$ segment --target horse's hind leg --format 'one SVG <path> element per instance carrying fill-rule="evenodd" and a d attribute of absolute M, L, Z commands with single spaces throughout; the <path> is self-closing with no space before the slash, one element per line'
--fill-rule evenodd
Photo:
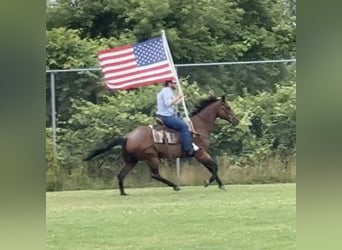
<path fill-rule="evenodd" d="M 124 179 L 127 175 L 134 167 L 136 165 L 138 161 L 136 160 L 133 160 L 126 162 L 123 168 L 122 168 L 117 176 L 119 184 L 120 191 L 120 195 L 127 195 L 124 190 L 124 186 L 123 183 Z"/>
<path fill-rule="evenodd" d="M 170 181 L 160 176 L 159 172 L 159 168 L 160 160 L 157 158 L 146 159 L 145 161 L 148 165 L 150 167 L 151 175 L 152 178 L 161 182 L 171 187 L 176 191 L 179 191 L 180 189 L 177 185 Z"/>

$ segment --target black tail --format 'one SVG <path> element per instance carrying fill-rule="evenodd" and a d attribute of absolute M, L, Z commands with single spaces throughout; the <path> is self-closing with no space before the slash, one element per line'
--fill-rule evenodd
<path fill-rule="evenodd" d="M 126 139 L 127 138 L 121 137 L 117 138 L 114 138 L 101 143 L 100 145 L 99 145 L 86 156 L 83 160 L 84 161 L 88 161 L 95 157 L 96 156 L 103 153 L 107 151 L 113 147 L 121 145 L 119 146 L 122 146 L 123 145 Z"/>

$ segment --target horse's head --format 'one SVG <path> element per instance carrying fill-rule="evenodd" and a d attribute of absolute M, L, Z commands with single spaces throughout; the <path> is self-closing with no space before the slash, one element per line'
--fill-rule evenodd
<path fill-rule="evenodd" d="M 220 104 L 217 116 L 220 118 L 228 121 L 234 126 L 238 125 L 239 121 L 239 120 L 235 115 L 234 111 L 231 108 L 226 102 L 225 100 L 225 96 L 222 96 L 221 101 L 220 99 Z"/>

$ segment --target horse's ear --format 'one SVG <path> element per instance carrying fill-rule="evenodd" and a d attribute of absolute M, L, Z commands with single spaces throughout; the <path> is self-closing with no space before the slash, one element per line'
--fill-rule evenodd
<path fill-rule="evenodd" d="M 224 103 L 225 101 L 225 96 L 222 96 L 221 99 Z"/>

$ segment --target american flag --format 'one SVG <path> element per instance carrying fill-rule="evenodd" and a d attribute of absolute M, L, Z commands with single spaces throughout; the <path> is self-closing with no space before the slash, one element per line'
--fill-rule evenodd
<path fill-rule="evenodd" d="M 168 61 L 163 44 L 162 37 L 151 39 L 144 42 L 131 45 L 126 45 L 114 48 L 100 51 L 98 56 L 101 68 L 104 75 L 106 86 L 111 89 L 124 90 L 151 84 L 160 83 L 164 81 L 174 79 L 169 61 Z"/>

